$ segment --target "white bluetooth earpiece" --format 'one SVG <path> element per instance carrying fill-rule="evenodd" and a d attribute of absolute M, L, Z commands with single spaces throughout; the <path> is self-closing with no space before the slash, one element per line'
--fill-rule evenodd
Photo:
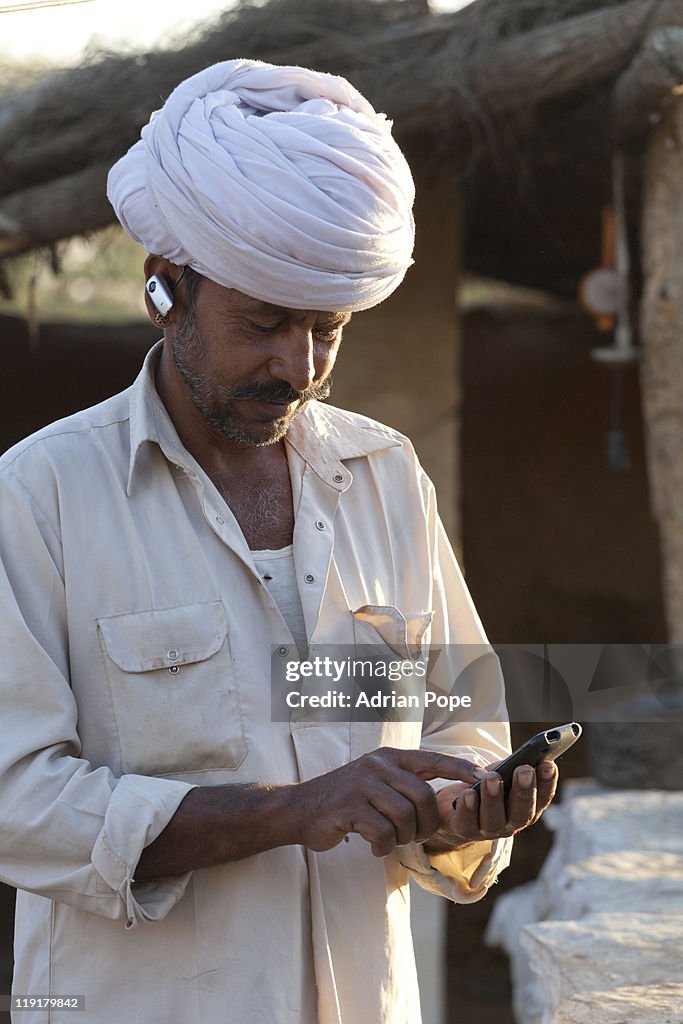
<path fill-rule="evenodd" d="M 157 275 L 152 275 L 146 282 L 145 289 L 155 307 L 161 316 L 165 317 L 171 309 L 174 303 L 173 294 L 164 280 Z"/>

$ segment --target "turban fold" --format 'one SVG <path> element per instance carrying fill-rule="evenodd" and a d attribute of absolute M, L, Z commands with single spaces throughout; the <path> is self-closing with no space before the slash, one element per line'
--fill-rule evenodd
<path fill-rule="evenodd" d="M 414 235 L 412 211 L 414 188 L 410 170 L 391 133 L 391 125 L 346 79 L 302 68 L 278 66 L 250 60 L 234 60 L 213 65 L 181 83 L 143 129 L 140 140 L 110 170 L 107 194 L 124 229 L 149 252 L 190 267 L 222 286 L 234 288 L 263 301 L 296 308 L 350 312 L 368 308 L 382 301 L 398 286 L 411 263 Z"/>

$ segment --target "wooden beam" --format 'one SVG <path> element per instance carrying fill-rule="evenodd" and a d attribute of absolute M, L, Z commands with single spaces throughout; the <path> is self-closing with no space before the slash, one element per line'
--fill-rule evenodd
<path fill-rule="evenodd" d="M 609 84 L 629 64 L 645 32 L 671 26 L 683 28 L 683 4 L 678 0 L 631 0 L 500 40 L 490 48 L 464 50 L 458 27 L 465 13 L 419 18 L 382 27 L 362 39 L 341 33 L 325 40 L 281 50 L 273 38 L 269 52 L 260 36 L 259 56 L 285 63 L 301 63 L 348 75 L 376 106 L 394 118 L 401 141 L 429 129 L 440 137 L 451 136 L 464 158 L 473 145 L 472 125 L 493 124 L 521 112 L 580 91 L 587 94 Z M 18 221 L 21 229 L 7 234 L 0 223 L 0 243 L 7 254 L 54 241 L 58 227 L 64 238 L 114 219 L 100 192 L 98 173 L 86 175 L 90 163 L 109 164 L 133 142 L 142 123 L 181 78 L 214 59 L 217 35 L 202 43 L 174 53 L 152 54 L 144 58 L 119 58 L 54 76 L 0 103 L 0 194 L 13 196 L 0 204 L 0 214 Z M 59 214 L 37 198 L 31 187 L 53 178 L 65 208 Z M 226 53 L 225 36 L 220 36 L 223 57 Z M 237 39 L 239 21 L 231 25 Z M 580 156 L 573 141 L 573 158 Z M 482 149 L 489 139 L 483 131 Z"/>
<path fill-rule="evenodd" d="M 311 43 L 283 49 L 276 36 L 277 20 L 269 40 L 262 28 L 257 40 L 259 57 L 281 63 L 298 63 L 349 76 L 376 105 L 407 128 L 432 123 L 437 131 L 446 126 L 467 133 L 467 126 L 485 113 L 502 115 L 562 96 L 576 89 L 590 90 L 622 71 L 638 48 L 644 32 L 664 26 L 683 26 L 683 6 L 679 0 L 630 0 L 480 47 L 470 30 L 465 48 L 460 27 L 479 4 L 456 14 L 419 18 L 380 27 L 360 37 L 352 31 L 323 35 Z M 228 28 L 184 49 L 135 57 L 110 58 L 95 64 L 48 76 L 29 89 L 0 101 L 0 195 L 74 171 L 96 160 L 115 158 L 128 148 L 151 113 L 179 81 L 211 62 L 233 53 L 256 56 L 247 21 L 234 20 Z"/>
<path fill-rule="evenodd" d="M 113 220 L 113 212 L 105 193 L 108 163 L 101 163 L 43 185 L 34 186 L 6 198 L 0 204 L 0 258 L 14 255 L 72 236 L 74 224 L 78 224 L 78 233 L 85 233 L 105 226 Z"/>
<path fill-rule="evenodd" d="M 668 27 L 656 31 L 649 36 L 637 56 L 616 83 L 613 95 L 614 124 L 616 140 L 621 143 L 639 141 L 644 133 L 652 130 L 662 121 L 666 107 L 670 107 L 683 91 L 683 28 Z"/>
<path fill-rule="evenodd" d="M 611 79 L 628 65 L 639 48 L 644 34 L 662 27 L 683 26 L 683 5 L 677 0 L 632 1 L 603 8 L 504 40 L 492 52 L 475 55 L 471 65 L 469 78 L 477 97 L 484 100 L 496 112 L 503 113 L 558 98 L 576 91 L 586 92 Z"/>
<path fill-rule="evenodd" d="M 651 499 L 660 534 L 664 599 L 670 644 L 683 643 L 683 431 L 683 244 L 683 152 L 678 141 L 683 135 L 683 100 L 678 100 L 655 132 L 647 153 L 643 206 L 642 234 L 644 285 L 641 309 L 641 332 L 643 352 L 641 387 L 643 402 Z"/>
<path fill-rule="evenodd" d="M 82 168 L 93 161 L 109 159 L 111 164 L 135 142 L 141 128 L 178 83 L 210 64 L 236 55 L 284 64 L 299 64 L 344 75 L 350 68 L 372 68 L 370 77 L 383 78 L 392 83 L 393 107 L 402 108 L 402 94 L 410 94 L 403 81 L 397 83 L 390 71 L 381 65 L 408 61 L 410 66 L 421 63 L 458 20 L 458 15 L 430 16 L 378 28 L 361 36 L 351 23 L 347 32 L 325 33 L 321 27 L 314 43 L 287 47 L 277 38 L 282 23 L 275 17 L 273 27 L 255 33 L 251 15 L 229 22 L 228 28 L 181 49 L 136 56 L 109 57 L 94 64 L 48 75 L 30 88 L 0 100 L 0 196 Z M 267 6 L 262 9 L 262 21 L 267 17 Z"/>

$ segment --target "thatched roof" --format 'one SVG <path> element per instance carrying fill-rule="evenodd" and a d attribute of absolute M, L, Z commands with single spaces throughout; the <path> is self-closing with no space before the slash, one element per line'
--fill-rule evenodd
<path fill-rule="evenodd" d="M 396 133 L 419 171 L 426 160 L 447 159 L 457 167 L 468 199 L 467 264 L 480 272 L 561 291 L 572 290 L 577 275 L 598 256 L 599 208 L 609 193 L 609 158 L 614 139 L 611 99 L 641 51 L 652 49 L 653 32 L 683 28 L 683 4 L 678 0 L 479 0 L 455 14 L 432 15 L 423 0 L 274 0 L 262 6 L 241 5 L 201 35 L 172 50 L 136 55 L 96 55 L 84 66 L 47 75 L 28 89 L 10 92 L 0 100 L 0 258 L 106 225 L 114 216 L 103 194 L 107 167 L 134 141 L 150 113 L 180 80 L 213 61 L 239 56 L 306 65 L 345 75 L 396 122 Z M 648 129 L 646 114 L 622 87 L 625 99 L 618 129 L 632 141 Z M 681 78 L 683 46 L 678 67 L 678 40 L 665 56 L 655 107 Z"/>

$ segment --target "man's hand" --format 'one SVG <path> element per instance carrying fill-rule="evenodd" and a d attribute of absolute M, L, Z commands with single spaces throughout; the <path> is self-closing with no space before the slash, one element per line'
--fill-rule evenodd
<path fill-rule="evenodd" d="M 470 786 L 487 773 L 468 760 L 428 751 L 380 748 L 330 772 L 293 787 L 291 808 L 301 844 L 315 851 L 327 850 L 339 844 L 348 833 L 358 833 L 370 844 L 373 854 L 378 857 L 386 856 L 397 846 L 415 841 L 424 842 L 439 829 L 441 819 L 434 791 L 425 780 L 436 778 L 459 780 Z"/>
<path fill-rule="evenodd" d="M 423 846 L 427 853 L 447 852 L 474 842 L 511 836 L 536 822 L 551 802 L 555 794 L 558 776 L 557 766 L 552 761 L 543 761 L 536 770 L 527 765 L 519 766 L 515 771 L 507 805 L 503 797 L 503 785 L 501 777 L 495 771 L 495 765 L 491 765 L 480 787 L 480 796 L 462 784 L 445 787 L 437 796 L 440 821 L 439 829 Z M 456 809 L 452 806 L 457 796 Z"/>
<path fill-rule="evenodd" d="M 168 825 L 154 841 L 143 850 L 134 874 L 137 883 L 237 860 L 278 847 L 296 844 L 321 852 L 337 845 L 352 831 L 362 835 L 378 858 L 391 853 L 397 846 L 416 841 L 425 843 L 426 852 L 439 853 L 483 839 L 510 835 L 536 820 L 551 800 L 555 787 L 555 772 L 546 780 L 542 775 L 525 790 L 517 772 L 506 817 L 500 777 L 464 759 L 429 751 L 380 748 L 317 778 L 289 785 L 235 784 L 196 787 L 185 796 Z M 490 795 L 485 787 L 480 807 L 471 786 L 485 777 L 497 780 L 497 793 Z M 426 780 L 435 778 L 455 780 L 437 796 Z M 458 808 L 454 811 L 451 804 L 458 795 Z M 472 796 L 476 806 L 466 806 Z"/>

